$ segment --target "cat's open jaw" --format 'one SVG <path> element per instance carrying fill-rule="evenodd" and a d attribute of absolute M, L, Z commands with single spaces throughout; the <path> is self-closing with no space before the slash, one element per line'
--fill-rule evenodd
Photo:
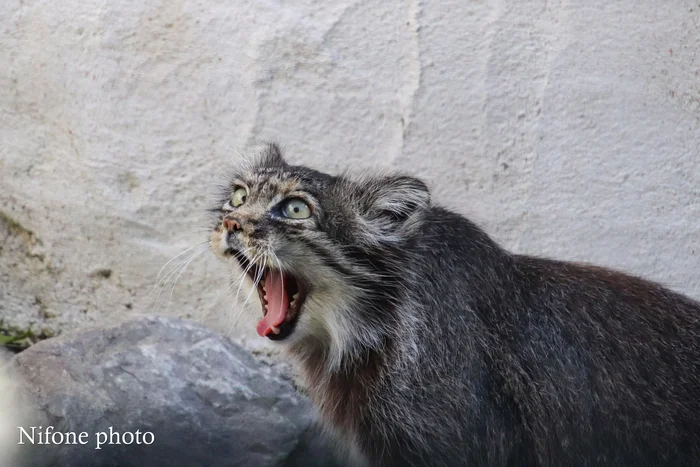
<path fill-rule="evenodd" d="M 236 255 L 239 262 L 251 279 L 256 286 L 259 298 L 262 305 L 262 311 L 263 317 L 259 322 L 256 329 L 258 334 L 263 337 L 267 337 L 272 340 L 282 340 L 288 337 L 293 331 L 308 292 L 308 288 L 302 280 L 287 272 L 277 269 L 255 266 L 249 267 L 250 263 L 240 255 Z"/>

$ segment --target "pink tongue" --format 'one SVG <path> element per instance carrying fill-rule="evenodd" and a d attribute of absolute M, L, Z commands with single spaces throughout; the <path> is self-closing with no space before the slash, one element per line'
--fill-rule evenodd
<path fill-rule="evenodd" d="M 267 312 L 263 319 L 259 321 L 256 329 L 258 334 L 263 337 L 272 332 L 272 326 L 278 327 L 285 319 L 289 303 L 287 293 L 283 285 L 282 272 L 269 270 L 265 280 L 265 289 L 267 296 Z"/>

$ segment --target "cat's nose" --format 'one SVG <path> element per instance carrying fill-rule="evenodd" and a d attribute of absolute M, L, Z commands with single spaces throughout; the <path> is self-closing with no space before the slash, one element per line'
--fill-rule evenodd
<path fill-rule="evenodd" d="M 224 228 L 230 232 L 236 232 L 242 230 L 242 228 L 240 224 L 237 220 L 230 218 L 226 218 L 223 220 L 223 224 Z"/>

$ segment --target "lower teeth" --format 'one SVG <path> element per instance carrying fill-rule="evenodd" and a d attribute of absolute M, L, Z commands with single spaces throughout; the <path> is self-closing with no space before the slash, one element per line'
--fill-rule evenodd
<path fill-rule="evenodd" d="M 273 333 L 277 335 L 280 334 L 281 331 L 280 328 L 276 327 L 277 326 L 272 326 L 271 329 Z"/>

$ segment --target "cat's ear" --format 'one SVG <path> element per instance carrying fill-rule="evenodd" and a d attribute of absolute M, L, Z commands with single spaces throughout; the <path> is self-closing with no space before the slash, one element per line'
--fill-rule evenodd
<path fill-rule="evenodd" d="M 416 178 L 402 175 L 393 175 L 380 177 L 368 180 L 364 184 L 364 203 L 362 216 L 367 222 L 369 227 L 383 233 L 394 233 L 414 227 L 416 222 L 429 207 L 431 198 L 429 190 L 425 183 Z"/>
<path fill-rule="evenodd" d="M 276 167 L 277 166 L 286 166 L 287 164 L 282 155 L 282 152 L 279 146 L 275 143 L 269 143 L 265 145 L 265 150 L 263 151 L 262 158 L 266 166 Z"/>
<path fill-rule="evenodd" d="M 391 176 L 379 178 L 375 181 L 373 193 L 368 193 L 372 199 L 369 208 L 369 214 L 373 216 L 385 217 L 398 222 L 405 220 L 413 214 L 428 207 L 430 203 L 430 193 L 426 184 L 419 179 L 407 176 Z"/>
<path fill-rule="evenodd" d="M 282 152 L 279 146 L 275 143 L 265 143 L 263 144 L 258 144 L 251 147 L 247 152 L 254 156 L 254 165 L 258 167 L 269 167 L 271 168 L 288 166 L 282 155 Z"/>

